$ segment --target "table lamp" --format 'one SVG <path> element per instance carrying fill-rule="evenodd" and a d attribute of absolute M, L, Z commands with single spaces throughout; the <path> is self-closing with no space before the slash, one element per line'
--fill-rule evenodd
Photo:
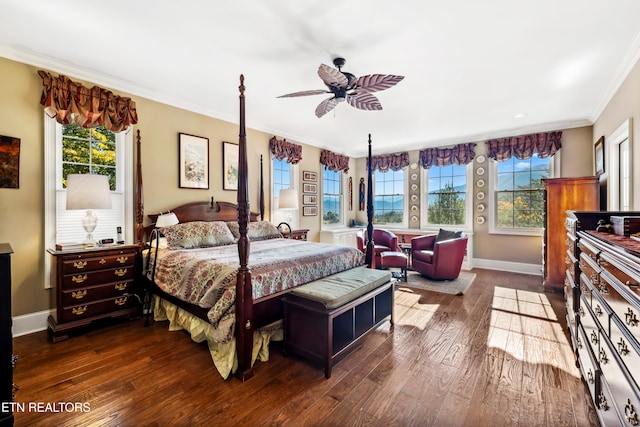
<path fill-rule="evenodd" d="M 111 193 L 107 176 L 96 174 L 67 174 L 66 203 L 66 210 L 86 210 L 86 215 L 82 220 L 82 224 L 87 234 L 86 238 L 83 244 L 87 246 L 95 246 L 96 244 L 92 234 L 97 225 L 98 218 L 93 209 L 111 209 Z"/>

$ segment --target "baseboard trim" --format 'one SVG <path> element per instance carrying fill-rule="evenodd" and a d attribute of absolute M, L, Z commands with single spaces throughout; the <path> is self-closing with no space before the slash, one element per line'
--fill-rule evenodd
<path fill-rule="evenodd" d="M 13 317 L 12 335 L 16 337 L 46 330 L 47 328 L 47 320 L 50 313 L 50 309 L 45 311 L 42 311 L 19 316 Z"/>
<path fill-rule="evenodd" d="M 510 262 L 494 260 L 473 258 L 473 267 L 494 270 L 542 276 L 542 265 L 538 264 L 530 264 Z"/>

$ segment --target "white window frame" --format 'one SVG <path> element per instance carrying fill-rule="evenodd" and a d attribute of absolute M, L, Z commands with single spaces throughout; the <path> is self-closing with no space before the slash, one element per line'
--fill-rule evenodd
<path fill-rule="evenodd" d="M 420 229 L 430 231 L 439 230 L 440 228 L 455 227 L 457 230 L 470 232 L 472 228 L 474 194 L 475 194 L 473 186 L 473 162 L 471 162 L 466 165 L 466 185 L 467 191 L 465 203 L 465 223 L 460 225 L 440 224 L 432 224 L 428 222 L 428 182 L 429 180 L 428 173 L 430 169 L 422 168 L 420 176 L 421 184 L 421 188 L 426 190 L 421 191 L 420 199 L 421 209 L 420 215 L 421 223 Z"/>
<path fill-rule="evenodd" d="M 292 230 L 299 228 L 299 215 L 301 203 L 299 199 L 299 208 L 296 210 L 288 210 L 290 209 L 282 210 L 278 209 L 278 199 L 275 195 L 274 187 L 275 183 L 274 171 L 274 163 L 275 157 L 271 154 L 269 163 L 270 175 L 270 192 L 271 206 L 270 213 L 273 225 L 277 225 L 282 222 L 288 223 Z M 300 195 L 298 177 L 299 165 L 286 162 L 290 165 L 290 179 L 291 189 L 296 189 Z"/>
<path fill-rule="evenodd" d="M 339 222 L 332 224 L 324 224 L 323 218 L 324 208 L 324 174 L 327 170 L 322 167 L 321 172 L 318 194 L 319 201 L 318 206 L 319 213 L 320 218 L 321 230 L 328 230 L 344 228 L 346 223 L 345 219 L 346 215 L 345 204 L 344 191 L 347 179 L 347 174 L 341 171 L 340 172 L 340 205 Z"/>
<path fill-rule="evenodd" d="M 402 170 L 404 174 L 403 181 L 403 189 L 404 193 L 403 202 L 403 218 L 402 222 L 398 223 L 388 223 L 374 222 L 374 226 L 382 226 L 386 228 L 393 229 L 399 229 L 408 228 L 409 220 L 410 216 L 409 207 L 409 176 L 410 172 L 408 167 L 404 167 Z M 372 175 L 373 195 L 375 201 L 375 184 L 376 186 L 375 177 L 375 170 Z M 375 211 L 374 214 L 375 217 Z"/>
<path fill-rule="evenodd" d="M 543 236 L 544 227 L 536 228 L 500 228 L 496 226 L 497 216 L 497 211 L 496 198 L 495 194 L 497 190 L 497 172 L 498 162 L 489 158 L 488 164 L 489 174 L 489 188 L 487 189 L 488 195 L 488 206 L 491 220 L 489 222 L 489 234 L 495 234 L 529 236 Z M 554 155 L 549 158 L 549 178 L 553 178 L 560 175 L 560 169 L 561 159 L 559 150 Z"/>
<path fill-rule="evenodd" d="M 613 211 L 618 210 L 622 210 L 620 196 L 621 187 L 625 186 L 621 183 L 619 171 L 622 171 L 624 167 L 628 172 L 628 180 L 629 184 L 626 189 L 628 201 L 628 206 L 633 206 L 633 180 L 632 153 L 633 149 L 632 132 L 632 118 L 626 120 L 606 139 L 609 147 L 605 157 L 605 172 L 608 176 L 609 186 L 609 199 L 607 209 Z M 620 145 L 628 140 L 629 148 L 626 165 L 620 164 L 621 160 L 619 155 Z"/>
<path fill-rule="evenodd" d="M 45 248 L 53 248 L 57 242 L 58 235 L 56 214 L 58 206 L 59 193 L 66 191 L 61 188 L 62 176 L 62 126 L 53 119 L 44 114 L 44 200 Z M 111 192 L 113 197 L 118 194 L 122 196 L 123 212 L 123 236 L 126 244 L 133 244 L 135 237 L 135 231 L 134 178 L 133 169 L 134 150 L 133 133 L 130 129 L 116 134 L 117 154 L 117 168 L 121 178 L 118 182 L 116 191 Z M 49 275 L 50 267 L 50 257 L 45 255 L 45 288 L 51 288 Z M 108 236 L 95 236 L 99 238 L 116 237 L 116 229 Z"/>

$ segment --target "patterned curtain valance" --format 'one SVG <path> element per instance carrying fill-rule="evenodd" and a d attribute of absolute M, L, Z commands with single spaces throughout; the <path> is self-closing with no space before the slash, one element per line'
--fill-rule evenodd
<path fill-rule="evenodd" d="M 474 160 L 476 143 L 466 143 L 464 144 L 459 144 L 455 146 L 447 148 L 439 148 L 437 147 L 424 149 L 420 151 L 420 158 L 419 162 L 422 167 L 427 169 L 433 166 L 446 166 L 454 164 L 459 166 L 467 164 Z"/>
<path fill-rule="evenodd" d="M 270 150 L 274 157 L 280 160 L 284 160 L 291 164 L 295 164 L 299 163 L 302 158 L 302 146 L 292 143 L 286 141 L 286 139 L 278 140 L 275 136 L 270 139 L 269 144 Z"/>
<path fill-rule="evenodd" d="M 320 162 L 327 169 L 338 172 L 342 171 L 343 172 L 348 173 L 349 169 L 349 157 L 344 155 L 337 154 L 328 150 L 322 150 L 320 157 Z"/>
<path fill-rule="evenodd" d="M 562 131 L 554 131 L 552 132 L 540 133 L 520 136 L 497 139 L 486 141 L 487 153 L 487 157 L 499 161 L 505 161 L 513 156 L 521 160 L 532 158 L 533 153 L 537 153 L 540 158 L 545 158 L 554 155 L 561 147 Z"/>
<path fill-rule="evenodd" d="M 408 152 L 403 152 L 401 153 L 372 156 L 371 160 L 372 170 L 378 170 L 381 172 L 386 172 L 389 170 L 397 171 L 409 165 L 409 156 Z"/>
<path fill-rule="evenodd" d="M 47 72 L 41 70 L 37 72 L 43 80 L 43 90 L 40 102 L 44 107 L 45 113 L 50 117 L 55 118 L 58 123 L 67 124 L 74 122 L 85 128 L 103 126 L 114 132 L 119 132 L 138 122 L 135 102 L 128 98 L 118 96 L 109 91 L 96 86 L 88 88 L 79 83 L 74 82 L 64 75 L 54 76 Z"/>

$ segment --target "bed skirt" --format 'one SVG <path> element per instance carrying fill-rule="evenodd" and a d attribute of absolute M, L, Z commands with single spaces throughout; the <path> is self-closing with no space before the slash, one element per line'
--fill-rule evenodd
<path fill-rule="evenodd" d="M 235 338 L 225 344 L 214 341 L 215 330 L 211 324 L 165 300 L 154 295 L 154 321 L 169 321 L 169 331 L 185 330 L 190 333 L 192 340 L 198 343 L 206 341 L 214 364 L 221 376 L 226 379 L 237 370 L 238 365 L 236 351 L 236 343 Z M 281 320 L 254 331 L 253 338 L 252 365 L 258 360 L 265 362 L 269 360 L 269 342 L 274 341 L 283 341 L 282 321 Z"/>

